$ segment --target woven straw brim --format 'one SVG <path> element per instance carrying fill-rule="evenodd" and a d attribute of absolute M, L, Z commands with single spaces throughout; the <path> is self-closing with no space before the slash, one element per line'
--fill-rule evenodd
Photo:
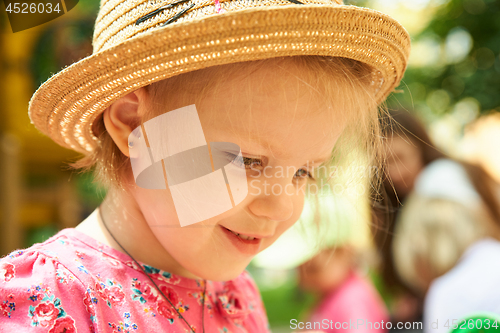
<path fill-rule="evenodd" d="M 376 99 L 380 102 L 398 85 L 406 68 L 410 47 L 410 39 L 407 32 L 398 22 L 386 15 L 372 10 L 351 6 L 296 5 L 298 6 L 255 8 L 221 14 L 194 21 L 169 26 L 138 35 L 120 44 L 90 56 L 66 68 L 52 77 L 37 90 L 30 101 L 29 112 L 32 123 L 42 132 L 62 146 L 84 153 L 92 151 L 97 146 L 97 139 L 92 131 L 92 123 L 103 111 L 117 99 L 143 86 L 183 73 L 218 65 L 286 56 L 313 55 L 346 57 L 363 62 L 371 66 L 380 78 Z"/>

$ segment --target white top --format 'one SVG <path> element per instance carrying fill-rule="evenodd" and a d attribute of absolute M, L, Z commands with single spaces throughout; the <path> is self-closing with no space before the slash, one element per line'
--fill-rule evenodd
<path fill-rule="evenodd" d="M 492 312 L 500 315 L 500 242 L 491 238 L 485 238 L 474 243 L 465 251 L 457 265 L 447 273 L 433 281 L 426 296 L 424 308 L 424 333 L 446 333 L 463 318 L 478 312 Z M 448 319 L 448 327 L 445 326 Z"/>
<path fill-rule="evenodd" d="M 479 195 L 471 182 L 465 169 L 460 163 L 449 159 L 438 159 L 427 166 L 418 176 L 415 182 L 415 186 L 414 191 L 419 194 L 427 197 L 448 199 L 462 204 L 468 207 L 475 207 L 479 205 L 481 201 L 480 195 Z"/>

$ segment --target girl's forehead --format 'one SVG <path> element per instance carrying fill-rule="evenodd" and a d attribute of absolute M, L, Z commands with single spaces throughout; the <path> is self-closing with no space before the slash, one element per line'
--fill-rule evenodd
<path fill-rule="evenodd" d="M 331 105 L 328 98 L 315 85 L 313 73 L 288 61 L 283 61 L 278 63 L 266 63 L 259 66 L 238 64 L 233 67 L 227 66 L 219 70 L 200 71 L 196 73 L 186 75 L 173 89 L 180 94 L 170 94 L 167 111 L 195 103 L 207 141 L 247 142 L 264 145 L 274 152 L 288 152 L 292 149 L 306 153 L 312 148 L 317 156 L 327 155 L 331 150 L 331 142 L 337 139 L 346 124 L 339 109 Z"/>
<path fill-rule="evenodd" d="M 325 98 L 312 89 L 307 87 L 301 88 L 290 80 L 283 82 L 284 78 L 271 77 L 265 82 L 260 82 L 258 77 L 253 76 L 246 78 L 254 83 L 242 82 L 227 82 L 220 87 L 226 88 L 214 91 L 199 100 L 197 106 L 202 123 L 216 129 L 222 129 L 228 126 L 238 131 L 251 135 L 260 136 L 264 133 L 271 138 L 275 136 L 289 137 L 300 133 L 311 135 L 320 128 L 324 131 L 330 132 L 327 128 L 335 129 L 335 118 L 334 111 Z"/>
<path fill-rule="evenodd" d="M 203 112 L 223 113 L 227 116 L 231 116 L 245 121 L 252 120 L 254 113 L 261 113 L 261 116 L 267 118 L 292 116 L 297 117 L 302 117 L 312 110 L 320 111 L 328 107 L 328 97 L 322 93 L 315 83 L 311 82 L 309 73 L 304 74 L 305 70 L 301 70 L 293 67 L 278 67 L 268 66 L 254 70 L 246 68 L 242 71 L 229 76 L 223 76 L 215 82 L 198 97 L 198 103 Z"/>
<path fill-rule="evenodd" d="M 194 100 L 209 99 L 214 102 L 212 97 L 224 96 L 226 101 L 230 101 L 250 94 L 254 102 L 260 98 L 270 95 L 275 96 L 293 92 L 293 95 L 313 95 L 317 98 L 328 97 L 323 93 L 328 89 L 330 94 L 335 93 L 345 80 L 341 79 L 341 74 L 327 73 L 319 68 L 312 68 L 291 58 L 280 58 L 254 62 L 248 62 L 229 64 L 200 70 L 183 74 L 163 81 L 167 84 L 153 84 L 161 90 L 159 94 L 164 96 L 166 100 L 181 98 Z"/>
<path fill-rule="evenodd" d="M 210 113 L 212 119 L 220 115 L 232 118 L 232 121 L 255 121 L 254 115 L 260 111 L 264 113 L 260 119 L 272 119 L 272 117 L 292 117 L 296 118 L 307 117 L 309 111 L 335 113 L 342 112 L 344 116 L 349 116 L 351 107 L 357 108 L 358 101 L 367 96 L 359 96 L 362 84 L 353 83 L 354 78 L 348 78 L 342 68 L 333 69 L 330 67 L 312 66 L 306 62 L 290 58 L 269 59 L 264 61 L 238 63 L 213 67 L 183 74 L 154 84 L 153 102 L 158 105 L 163 105 L 156 115 L 188 105 L 194 104 L 205 113 Z M 312 107 L 303 107 L 308 103 Z"/>

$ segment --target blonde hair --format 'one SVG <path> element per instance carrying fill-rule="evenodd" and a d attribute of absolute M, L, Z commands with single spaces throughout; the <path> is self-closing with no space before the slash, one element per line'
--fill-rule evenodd
<path fill-rule="evenodd" d="M 348 156 L 347 152 L 352 153 L 354 147 L 368 157 L 368 163 L 379 165 L 377 158 L 381 145 L 381 138 L 378 117 L 378 110 L 374 98 L 376 90 L 373 69 L 367 65 L 351 59 L 333 57 L 311 56 L 297 56 L 295 57 L 285 57 L 238 63 L 211 67 L 204 69 L 179 75 L 147 86 L 146 90 L 149 97 L 150 108 L 142 120 L 143 122 L 165 112 L 165 105 L 173 96 L 181 102 L 190 96 L 194 96 L 195 100 L 199 100 L 208 93 L 218 90 L 219 85 L 228 77 L 238 75 L 243 77 L 268 65 L 284 70 L 283 64 L 290 64 L 302 70 L 299 80 L 305 81 L 312 89 L 325 98 L 329 104 L 344 102 L 341 108 L 347 111 L 341 115 L 349 119 L 348 126 L 336 145 L 335 156 Z M 94 170 L 95 181 L 107 188 L 113 187 L 124 188 L 124 173 L 131 170 L 129 159 L 119 150 L 105 129 L 101 116 L 93 126 L 94 131 L 98 137 L 98 147 L 90 154 L 70 166 L 85 171 Z M 346 161 L 340 157 L 337 161 Z"/>
<path fill-rule="evenodd" d="M 457 202 L 446 199 L 425 197 L 414 193 L 407 200 L 396 224 L 392 253 L 396 270 L 405 283 L 419 293 L 424 293 L 430 281 L 444 274 L 454 267 L 462 255 L 471 244 L 488 235 L 498 235 L 498 227 L 493 224 L 485 208 L 481 206 L 474 209 Z"/>

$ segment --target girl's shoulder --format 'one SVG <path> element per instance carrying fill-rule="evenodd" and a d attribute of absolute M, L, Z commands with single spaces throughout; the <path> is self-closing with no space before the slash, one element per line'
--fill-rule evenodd
<path fill-rule="evenodd" d="M 134 331 L 134 327 L 141 329 L 140 323 L 147 319 L 148 325 L 159 330 L 166 325 L 182 329 L 183 323 L 144 274 L 141 268 L 126 255 L 109 247 L 74 229 L 65 229 L 46 241 L 23 250 L 15 251 L 0 260 L 0 325 L 14 331 L 28 328 L 36 332 L 96 332 L 110 330 Z M 245 271 L 236 279 L 225 282 L 207 282 L 205 327 L 217 327 L 237 332 L 244 331 L 241 327 L 253 332 L 267 332 L 268 325 L 264 308 L 259 292 L 249 273 Z M 188 320 L 190 324 L 200 327 L 203 280 L 190 279 L 174 275 L 147 265 L 141 264 L 148 274 Z"/>
<path fill-rule="evenodd" d="M 6 283 L 19 278 L 26 282 L 25 277 L 32 276 L 42 283 L 52 281 L 66 285 L 73 282 L 79 283 L 85 290 L 89 288 L 98 290 L 115 285 L 125 284 L 129 285 L 135 281 L 143 279 L 144 275 L 143 269 L 153 278 L 170 285 L 175 288 L 199 289 L 201 283 L 197 280 L 180 277 L 141 263 L 142 268 L 127 255 L 112 248 L 73 228 L 69 228 L 61 231 L 44 242 L 36 244 L 26 249 L 15 251 L 0 260 L 0 283 Z"/>
<path fill-rule="evenodd" d="M 47 270 L 48 266 L 52 266 L 56 271 L 56 276 L 63 274 L 61 279 L 65 281 L 67 273 L 76 278 L 83 278 L 87 275 L 91 274 L 87 267 L 95 266 L 96 262 L 105 263 L 108 265 L 99 264 L 98 271 L 105 272 L 111 268 L 118 266 L 118 260 L 115 253 L 110 254 L 108 249 L 104 249 L 102 244 L 79 232 L 72 228 L 68 228 L 61 231 L 44 242 L 35 244 L 28 248 L 14 251 L 8 255 L 0 259 L 0 282 L 6 282 L 19 276 L 25 276 L 31 270 L 32 273 L 42 268 L 41 274 L 36 276 L 42 281 L 46 278 L 52 278 L 51 270 Z"/>
<path fill-rule="evenodd" d="M 0 316 L 1 326 L 10 330 L 29 329 L 34 331 L 55 332 L 63 331 L 68 332 L 75 332 L 78 326 L 88 328 L 92 326 L 92 318 L 90 314 L 92 307 L 91 296 L 77 271 L 87 274 L 81 260 L 84 247 L 80 244 L 74 243 L 70 230 L 64 230 L 42 243 L 36 244 L 26 249 L 14 251 L 0 260 Z M 80 307 L 86 307 L 87 311 L 80 311 Z"/>

